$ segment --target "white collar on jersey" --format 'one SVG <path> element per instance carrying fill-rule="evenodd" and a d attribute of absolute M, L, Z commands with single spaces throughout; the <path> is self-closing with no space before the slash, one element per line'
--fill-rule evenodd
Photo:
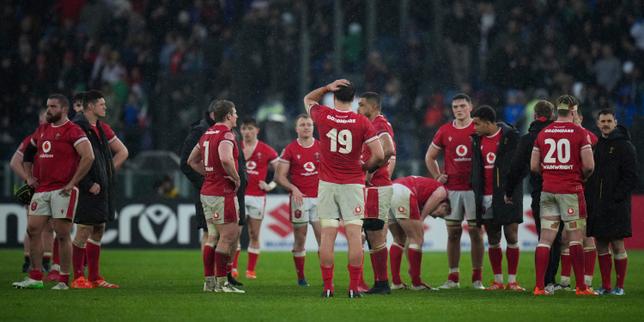
<path fill-rule="evenodd" d="M 67 119 L 65 122 L 59 125 L 54 125 L 56 124 L 51 123 L 51 127 L 56 128 L 61 127 L 68 123 L 71 120 Z"/>
<path fill-rule="evenodd" d="M 468 122 L 465 126 L 461 127 L 457 127 L 456 122 L 456 120 L 453 120 L 452 125 L 455 129 L 464 129 L 470 126 L 473 121 L 473 119 L 470 119 L 469 124 Z"/>
<path fill-rule="evenodd" d="M 296 141 L 298 144 L 299 145 L 303 148 L 308 148 L 312 147 L 315 143 L 315 138 L 312 138 L 312 143 L 308 146 L 304 146 L 301 142 L 300 144 L 300 139 L 298 139 L 300 138 L 296 139 Z"/>
<path fill-rule="evenodd" d="M 489 138 L 493 138 L 499 134 L 501 132 L 502 128 L 500 126 L 497 131 L 493 134 L 485 137 Z"/>

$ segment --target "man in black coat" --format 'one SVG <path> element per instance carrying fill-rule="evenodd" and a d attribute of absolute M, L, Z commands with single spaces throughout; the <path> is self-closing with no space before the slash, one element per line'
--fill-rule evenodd
<path fill-rule="evenodd" d="M 595 171 L 587 184 L 588 217 L 587 232 L 588 236 L 595 237 L 597 246 L 602 282 L 602 286 L 597 293 L 606 294 L 623 295 L 627 263 L 627 256 L 624 244 L 624 238 L 631 237 L 631 193 L 638 181 L 636 151 L 631 141 L 630 135 L 625 127 L 618 125 L 613 111 L 606 109 L 599 112 L 596 124 L 602 133 L 594 151 L 595 165 Z M 611 291 L 611 267 L 612 261 L 609 245 L 614 255 L 614 260 L 617 279 L 616 287 Z"/>
<path fill-rule="evenodd" d="M 514 200 L 513 196 L 516 188 L 521 187 L 523 178 L 530 173 L 529 181 L 531 188 L 531 208 L 538 236 L 540 234 L 541 228 L 539 213 L 540 213 L 540 196 L 542 188 L 542 178 L 539 174 L 529 172 L 529 164 L 534 143 L 540 131 L 551 123 L 554 110 L 554 105 L 546 100 L 540 100 L 535 104 L 534 111 L 534 121 L 531 123 L 527 134 L 521 136 L 517 147 L 514 154 L 510 169 L 505 178 L 505 195 L 507 200 Z M 549 264 L 545 276 L 545 284 L 549 287 L 554 287 L 556 275 L 560 260 L 561 240 L 561 235 L 563 226 L 561 226 L 551 249 Z"/>
<path fill-rule="evenodd" d="M 196 191 L 194 198 L 195 208 L 196 212 L 197 228 L 203 230 L 203 236 L 200 242 L 202 250 L 207 237 L 207 225 L 199 194 L 204 178 L 190 167 L 187 162 L 189 155 L 207 129 L 214 125 L 214 104 L 215 100 L 213 100 L 206 111 L 203 119 L 192 124 L 190 131 L 183 143 L 180 154 L 180 169 L 192 183 Z M 240 156 L 238 165 L 238 169 L 241 181 L 237 194 L 239 207 L 239 226 L 245 225 L 246 219 L 245 212 L 244 193 L 246 185 L 245 164 L 242 152 L 240 148 Z M 235 286 L 242 286 L 242 284 L 234 279 L 229 272 L 228 278 L 230 283 Z"/>
<path fill-rule="evenodd" d="M 492 290 L 510 289 L 516 291 L 526 291 L 517 282 L 516 277 L 519 258 L 518 231 L 518 226 L 523 220 L 522 187 L 516 187 L 513 192 L 513 203 L 505 203 L 505 197 L 504 178 L 510 170 L 513 155 L 519 140 L 518 131 L 513 127 L 503 122 L 496 122 L 496 113 L 490 106 L 482 105 L 472 114 L 475 133 L 472 137 L 472 187 L 475 195 L 477 224 L 483 223 L 487 232 L 489 248 L 488 252 L 494 276 L 494 283 L 486 289 Z M 507 244 L 506 253 L 508 265 L 508 285 L 503 285 L 501 237 L 503 231 Z"/>
<path fill-rule="evenodd" d="M 95 158 L 89 172 L 79 183 L 79 198 L 74 222 L 77 229 L 73 242 L 73 253 L 72 258 L 75 276 L 71 288 L 119 288 L 116 284 L 106 282 L 99 274 L 99 262 L 101 242 L 106 223 L 115 219 L 115 210 L 113 206 L 114 174 L 116 169 L 119 169 L 128 157 L 129 153 L 125 146 L 106 123 L 101 121 L 106 115 L 107 106 L 103 94 L 95 90 L 89 90 L 76 98 L 82 100 L 83 109 L 76 114 L 73 120 L 84 131 L 91 143 Z M 87 258 L 88 278 L 84 277 L 84 262 Z"/>

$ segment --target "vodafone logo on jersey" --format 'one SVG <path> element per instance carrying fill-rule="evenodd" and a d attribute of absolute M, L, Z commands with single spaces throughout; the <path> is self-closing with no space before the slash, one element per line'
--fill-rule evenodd
<path fill-rule="evenodd" d="M 51 142 L 47 141 L 46 141 L 41 144 L 43 154 L 40 155 L 41 158 L 49 158 L 53 157 L 48 153 L 51 152 Z"/>
<path fill-rule="evenodd" d="M 247 170 L 254 170 L 258 167 L 257 166 L 256 162 L 251 160 L 246 162 L 246 166 Z"/>
<path fill-rule="evenodd" d="M 456 153 L 459 157 L 463 157 L 468 153 L 468 149 L 467 146 L 463 145 L 460 145 L 456 147 Z"/>
<path fill-rule="evenodd" d="M 494 164 L 494 163 L 496 159 L 496 154 L 492 152 L 488 152 L 490 153 L 487 153 L 486 158 L 488 164 Z"/>
<path fill-rule="evenodd" d="M 316 170 L 316 168 L 314 162 L 309 162 L 311 161 L 304 163 L 303 168 L 308 172 L 312 172 Z"/>

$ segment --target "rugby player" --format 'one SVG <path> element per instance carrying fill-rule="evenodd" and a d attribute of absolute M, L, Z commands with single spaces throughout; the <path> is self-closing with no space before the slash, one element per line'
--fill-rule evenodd
<path fill-rule="evenodd" d="M 365 171 L 373 174 L 384 162 L 384 154 L 376 132 L 369 120 L 365 117 L 352 111 L 351 106 L 355 93 L 353 85 L 347 79 L 340 79 L 307 94 L 303 99 L 306 110 L 318 128 L 320 140 L 321 154 L 320 180 L 318 194 L 318 205 L 320 222 L 322 231 L 320 249 L 321 270 L 324 284 L 322 297 L 332 297 L 334 293 L 333 276 L 334 272 L 334 246 L 341 219 L 344 225 L 348 243 L 348 267 L 350 278 L 348 294 L 351 299 L 363 296 L 358 289 L 362 268 L 362 241 L 361 234 L 364 212 L 364 193 Z M 329 92 L 333 93 L 335 108 L 320 105 L 323 96 Z M 372 156 L 365 162 L 361 162 L 361 152 L 363 144 L 367 144 Z"/>
<path fill-rule="evenodd" d="M 320 147 L 319 141 L 313 137 L 314 126 L 312 120 L 308 114 L 301 114 L 296 119 L 296 128 L 297 138 L 285 147 L 281 154 L 275 177 L 275 181 L 289 192 L 289 212 L 294 231 L 293 258 L 299 286 L 305 287 L 309 285 L 305 277 L 304 270 L 306 253 L 305 246 L 309 223 L 313 229 L 318 246 L 320 242 L 320 225 L 317 210 L 317 199 L 319 179 Z"/>
<path fill-rule="evenodd" d="M 427 151 L 425 158 L 426 165 L 431 176 L 445 185 L 448 191 L 452 213 L 444 218 L 446 222 L 448 234 L 447 250 L 449 271 L 448 280 L 438 288 L 449 289 L 460 287 L 459 278 L 459 265 L 461 249 L 462 221 L 466 220 L 468 224 L 468 230 L 471 242 L 472 272 L 472 286 L 476 289 L 484 289 L 482 282 L 482 266 L 484 247 L 481 229 L 476 225 L 476 207 L 475 198 L 471 183 L 472 156 L 470 135 L 474 134 L 474 127 L 471 116 L 472 106 L 471 98 L 465 94 L 457 94 L 452 99 L 451 107 L 455 119 L 451 122 L 440 127 L 433 139 Z M 441 152 L 444 154 L 444 173 L 439 167 L 437 160 Z"/>

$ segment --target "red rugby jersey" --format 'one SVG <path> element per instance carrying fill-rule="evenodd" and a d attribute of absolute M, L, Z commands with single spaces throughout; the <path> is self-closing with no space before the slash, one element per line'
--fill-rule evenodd
<path fill-rule="evenodd" d="M 320 180 L 340 184 L 365 184 L 365 175 L 361 163 L 361 156 L 362 146 L 378 139 L 374 127 L 366 117 L 352 111 L 342 111 L 317 104 L 311 107 L 310 114 L 318 129 L 320 140 L 321 155 Z"/>
<path fill-rule="evenodd" d="M 388 169 L 389 161 L 375 171 L 370 181 L 371 186 L 388 186 L 392 184 L 392 183 Z M 389 135 L 393 142 L 394 137 L 393 129 L 391 125 L 383 115 L 378 115 L 372 122 L 374 128 L 379 138 L 383 135 Z M 367 145 L 363 145 L 362 158 L 363 162 L 367 162 L 371 156 L 371 152 Z"/>
<path fill-rule="evenodd" d="M 321 155 L 319 141 L 314 139 L 314 143 L 310 146 L 306 147 L 302 146 L 297 140 L 293 140 L 290 144 L 285 147 L 278 161 L 289 164 L 289 172 L 290 182 L 298 188 L 305 197 L 317 197 L 318 190 L 319 176 L 318 172 Z"/>
<path fill-rule="evenodd" d="M 33 173 L 38 180 L 39 184 L 35 191 L 38 192 L 46 192 L 60 189 L 67 185 L 72 178 L 78 166 L 80 158 L 79 154 L 75 151 L 75 146 L 84 141 L 89 141 L 83 131 L 79 126 L 68 120 L 68 121 L 58 126 L 48 123 L 41 125 L 32 135 L 30 143 L 38 149 L 34 160 Z"/>
<path fill-rule="evenodd" d="M 235 194 L 235 186 L 233 182 L 225 177 L 228 176 L 221 163 L 221 159 L 218 150 L 219 144 L 232 144 L 235 169 L 237 169 L 239 152 L 234 134 L 229 127 L 223 124 L 214 124 L 201 137 L 197 146 L 201 151 L 206 174 L 204 180 L 200 193 L 204 195 L 215 196 L 223 196 L 229 194 Z"/>
<path fill-rule="evenodd" d="M 538 135 L 533 149 L 540 152 L 540 157 L 541 169 L 543 180 L 543 187 L 542 191 L 561 194 L 569 194 L 583 191 L 583 177 L 581 157 L 581 151 L 585 149 L 591 149 L 591 144 L 590 139 L 585 129 L 571 122 L 557 122 L 557 120 L 542 130 Z"/>
<path fill-rule="evenodd" d="M 247 185 L 245 194 L 251 196 L 266 196 L 266 191 L 259 189 L 259 181 L 265 180 L 268 172 L 268 167 L 270 162 L 276 159 L 278 155 L 276 151 L 268 145 L 263 142 L 258 140 L 251 156 L 244 161 L 246 161 Z M 244 148 L 244 144 L 242 141 L 242 149 Z"/>
<path fill-rule="evenodd" d="M 493 183 L 495 179 L 493 174 L 496 157 L 499 144 L 502 137 L 502 130 L 500 127 L 497 132 L 490 136 L 485 136 L 481 137 L 481 153 L 483 161 L 484 171 L 484 195 L 493 195 Z"/>
<path fill-rule="evenodd" d="M 435 147 L 444 151 L 444 163 L 445 173 L 449 176 L 445 186 L 450 190 L 463 191 L 472 189 L 471 182 L 472 155 L 471 146 L 471 140 L 470 136 L 475 132 L 473 122 L 463 128 L 459 128 L 455 127 L 455 121 L 440 127 L 433 139 L 431 144 Z"/>

